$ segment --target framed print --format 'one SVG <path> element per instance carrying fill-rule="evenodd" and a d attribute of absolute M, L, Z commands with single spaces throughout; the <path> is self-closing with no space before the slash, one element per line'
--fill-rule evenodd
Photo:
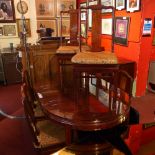
<path fill-rule="evenodd" d="M 86 38 L 86 24 L 85 23 L 81 23 L 81 36 L 84 38 Z"/>
<path fill-rule="evenodd" d="M 58 32 L 57 27 L 57 23 L 56 19 L 52 19 L 54 20 L 37 20 L 37 27 L 38 31 L 41 27 L 48 28 L 50 28 L 54 30 L 54 32 L 52 34 L 53 37 L 57 36 L 58 33 L 56 32 Z"/>
<path fill-rule="evenodd" d="M 57 0 L 57 17 L 60 17 L 60 12 L 63 11 L 67 11 L 72 9 L 76 9 L 76 0 Z M 64 14 L 63 17 L 69 17 L 69 15 L 68 14 Z"/>
<path fill-rule="evenodd" d="M 112 18 L 105 18 L 107 19 L 102 19 L 102 34 L 111 35 L 112 35 Z"/>
<path fill-rule="evenodd" d="M 126 5 L 125 1 L 126 2 L 125 0 L 116 0 L 115 5 L 116 10 L 121 10 L 125 9 Z"/>
<path fill-rule="evenodd" d="M 86 20 L 86 12 L 81 12 L 81 20 Z M 87 3 L 80 3 L 80 7 L 86 7 L 87 5 Z M 80 10 L 83 11 L 87 11 L 84 9 Z"/>
<path fill-rule="evenodd" d="M 152 19 L 150 18 L 145 18 L 144 21 L 143 29 L 142 36 L 151 36 L 152 23 Z"/>
<path fill-rule="evenodd" d="M 4 36 L 16 36 L 16 26 L 14 25 L 3 25 L 3 28 Z"/>
<path fill-rule="evenodd" d="M 128 42 L 128 33 L 130 18 L 128 17 L 116 17 L 115 20 L 115 29 L 114 38 L 114 42 L 118 44 L 125 45 L 127 46 Z"/>
<path fill-rule="evenodd" d="M 21 36 L 21 34 L 23 31 L 23 20 L 19 19 L 16 20 L 17 24 L 18 36 Z M 27 34 L 26 35 L 27 37 L 31 37 L 31 30 L 30 23 L 30 19 L 25 19 L 26 30 Z"/>
<path fill-rule="evenodd" d="M 65 18 L 63 19 L 62 20 L 62 36 L 66 37 L 70 37 L 70 20 L 66 18 Z M 58 21 L 59 25 L 59 37 L 61 34 L 61 21 L 60 20 Z"/>
<path fill-rule="evenodd" d="M 3 27 L 0 27 L 0 36 L 4 35 L 3 34 Z"/>
<path fill-rule="evenodd" d="M 55 0 L 36 0 L 36 13 L 37 19 L 45 19 L 53 17 L 55 17 Z"/>
<path fill-rule="evenodd" d="M 89 30 L 92 26 L 92 10 L 89 9 L 88 12 L 88 24 Z M 98 3 L 98 1 L 91 1 L 90 3 L 89 1 L 89 6 L 93 5 L 97 5 Z"/>
<path fill-rule="evenodd" d="M 0 0 L 0 23 L 8 23 L 15 22 L 15 13 L 14 4 L 13 0 Z"/>
<path fill-rule="evenodd" d="M 105 6 L 113 6 L 114 8 L 115 4 L 115 0 L 101 0 L 101 4 Z M 112 12 L 112 9 L 102 9 L 102 13 L 108 13 Z"/>
<path fill-rule="evenodd" d="M 127 0 L 126 5 L 127 11 L 130 12 L 139 11 L 140 9 L 140 1 L 142 0 Z"/>

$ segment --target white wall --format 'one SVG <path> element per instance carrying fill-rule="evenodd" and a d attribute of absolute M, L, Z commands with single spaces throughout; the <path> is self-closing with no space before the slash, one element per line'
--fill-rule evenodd
<path fill-rule="evenodd" d="M 24 14 L 25 18 L 29 18 L 30 20 L 31 33 L 31 37 L 29 38 L 28 38 L 27 42 L 30 43 L 35 43 L 38 37 L 37 33 L 36 32 L 37 27 L 36 18 L 36 13 L 35 0 L 24 0 L 28 5 L 28 11 L 25 15 Z M 17 35 L 13 37 L 9 36 L 10 37 L 6 36 L 0 36 L 0 49 L 2 48 L 9 47 L 11 42 L 12 43 L 13 43 L 15 48 L 20 42 L 20 38 L 19 40 L 18 35 Z M 18 13 L 17 8 L 17 2 L 18 4 L 19 0 L 14 0 L 14 4 L 15 12 L 16 19 L 19 18 L 21 18 L 21 14 Z M 12 25 L 12 24 L 16 26 L 16 34 L 17 32 L 17 27 L 16 23 L 0 23 L 0 27 L 4 25 L 8 25 L 8 24 Z"/>

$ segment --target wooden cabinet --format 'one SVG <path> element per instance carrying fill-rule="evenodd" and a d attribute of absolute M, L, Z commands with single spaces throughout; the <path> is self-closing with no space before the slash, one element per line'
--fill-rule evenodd
<path fill-rule="evenodd" d="M 36 45 L 30 46 L 30 49 L 28 51 L 28 57 L 26 56 L 26 52 L 23 50 L 22 49 L 23 53 L 22 56 L 23 70 L 27 68 L 29 71 L 30 70 L 32 81 L 32 83 L 40 81 L 51 78 L 53 79 L 54 77 L 57 81 L 57 77 L 56 74 L 58 71 L 57 59 L 55 54 L 56 52 L 57 47 L 58 49 L 57 42 L 56 44 L 50 45 L 47 44 L 43 45 Z M 29 69 L 27 67 L 27 59 L 29 56 Z"/>
<path fill-rule="evenodd" d="M 0 71 L 1 69 L 0 74 L 0 76 L 4 84 L 12 84 L 21 82 L 21 74 L 17 67 L 18 67 L 17 63 L 22 63 L 20 62 L 22 61 L 18 60 L 17 59 L 18 52 L 14 52 L 10 53 L 1 53 L 0 57 L 1 56 L 0 60 L 1 62 Z"/>

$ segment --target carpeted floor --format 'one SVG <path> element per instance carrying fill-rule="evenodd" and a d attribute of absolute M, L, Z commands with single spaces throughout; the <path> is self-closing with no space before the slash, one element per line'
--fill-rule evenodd
<path fill-rule="evenodd" d="M 5 118 L 1 116 L 0 117 L 0 155 L 36 155 L 36 154 L 33 149 L 31 141 L 31 135 L 27 126 L 25 119 L 17 119 L 17 120 Z M 17 116 L 22 116 L 24 115 L 20 92 L 20 84 L 15 85 L 5 86 L 0 86 L 0 108 L 9 114 Z M 145 96 L 141 98 L 134 98 L 133 100 L 133 104 L 136 109 L 140 111 L 140 121 L 145 122 L 145 121 L 149 121 L 151 122 L 154 118 L 154 114 L 155 108 L 154 103 L 155 105 L 155 94 L 152 94 L 148 93 L 146 98 L 146 96 Z M 141 147 L 138 154 L 136 155 L 155 155 L 155 143 L 154 141 Z"/>
<path fill-rule="evenodd" d="M 25 119 L 10 119 L 0 116 L 1 120 L 0 121 L 0 155 L 36 155 L 36 154 L 33 149 L 31 141 L 32 141 L 29 130 L 26 123 Z M 24 115 L 22 102 L 21 99 L 20 88 L 20 84 L 16 84 L 18 85 L 2 86 L 0 86 L 0 109 L 6 112 L 11 115 L 18 116 L 22 116 Z"/>

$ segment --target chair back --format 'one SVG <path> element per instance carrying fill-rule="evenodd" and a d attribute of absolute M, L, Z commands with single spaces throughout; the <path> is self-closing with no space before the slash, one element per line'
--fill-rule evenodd
<path fill-rule="evenodd" d="M 27 98 L 26 96 L 23 101 L 24 103 L 24 108 L 26 119 L 28 123 L 28 125 L 30 129 L 31 133 L 33 137 L 34 144 L 38 146 L 39 146 L 40 143 L 39 142 L 37 138 L 37 137 L 39 134 L 39 129 L 38 129 L 36 124 L 37 120 L 35 118 L 34 113 L 31 107 L 28 99 Z"/>
<path fill-rule="evenodd" d="M 70 9 L 72 10 L 65 11 L 61 11 L 60 14 L 60 28 L 61 44 L 62 46 L 62 39 L 63 37 L 67 37 L 70 39 L 68 39 L 70 43 L 67 45 L 72 45 L 74 46 L 79 45 L 78 38 L 78 10 L 76 9 Z M 69 23 L 70 27 L 69 30 L 67 30 L 67 27 L 62 23 L 64 23 L 63 18 L 64 20 L 63 16 L 64 14 L 68 14 L 70 18 L 70 25 Z M 67 32 L 68 31 L 69 31 L 68 35 Z"/>
<path fill-rule="evenodd" d="M 23 81 L 25 84 L 26 89 L 25 93 L 29 101 L 30 102 L 31 102 L 33 108 L 37 107 L 36 106 L 35 102 L 37 101 L 37 96 L 32 86 L 31 85 L 30 81 L 30 77 L 27 70 L 26 69 L 23 73 Z"/>
<path fill-rule="evenodd" d="M 110 86 L 109 93 L 109 109 L 116 112 L 116 114 L 120 114 L 129 115 L 131 100 L 132 93 L 133 79 L 126 71 L 120 70 L 117 73 L 117 75 L 114 83 Z"/>

